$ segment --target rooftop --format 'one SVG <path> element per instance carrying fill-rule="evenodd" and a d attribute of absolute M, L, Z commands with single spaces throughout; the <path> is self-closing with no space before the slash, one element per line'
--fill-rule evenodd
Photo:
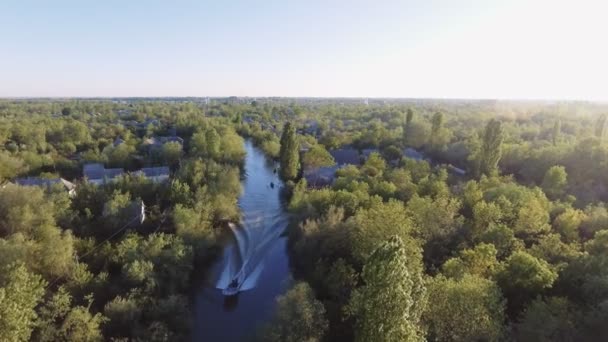
<path fill-rule="evenodd" d="M 343 149 L 338 149 L 329 151 L 335 161 L 337 165 L 347 165 L 345 164 L 360 165 L 360 158 L 359 153 L 356 149 L 350 148 L 345 148 Z"/>

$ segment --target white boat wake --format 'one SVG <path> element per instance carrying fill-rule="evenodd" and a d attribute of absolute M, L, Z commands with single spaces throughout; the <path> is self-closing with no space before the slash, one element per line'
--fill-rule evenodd
<path fill-rule="evenodd" d="M 273 244 L 282 234 L 287 224 L 287 220 L 282 214 L 274 217 L 264 217 L 261 212 L 253 212 L 244 217 L 242 222 L 242 226 L 238 226 L 233 224 L 229 225 L 235 239 L 235 243 L 229 246 L 224 251 L 222 269 L 215 285 L 218 289 L 222 290 L 224 295 L 234 295 L 239 292 L 249 290 L 255 287 L 261 274 L 265 267 L 265 258 L 267 253 Z"/>

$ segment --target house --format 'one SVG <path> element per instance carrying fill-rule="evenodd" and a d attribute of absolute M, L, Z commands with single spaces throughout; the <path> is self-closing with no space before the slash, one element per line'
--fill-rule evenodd
<path fill-rule="evenodd" d="M 309 142 L 305 141 L 301 141 L 299 144 L 299 150 L 300 154 L 302 154 L 308 152 L 312 146 L 311 145 Z"/>
<path fill-rule="evenodd" d="M 125 143 L 125 141 L 121 138 L 119 137 L 118 139 L 117 137 L 113 143 L 113 146 L 116 147 Z"/>
<path fill-rule="evenodd" d="M 425 159 L 424 154 L 412 148 L 407 148 L 403 151 L 403 155 L 404 157 L 416 160 L 421 160 Z"/>
<path fill-rule="evenodd" d="M 177 136 L 173 136 L 153 137 L 145 139 L 144 141 L 144 145 L 148 147 L 148 148 L 152 150 L 155 149 L 160 148 L 165 144 L 171 142 L 176 142 L 180 144 L 181 145 L 183 145 L 184 141 L 181 137 Z"/>
<path fill-rule="evenodd" d="M 120 168 L 105 169 L 103 164 L 97 163 L 92 163 L 83 165 L 83 175 L 89 183 L 97 185 L 107 184 L 108 183 L 116 180 L 120 176 L 124 174 L 124 169 Z"/>
<path fill-rule="evenodd" d="M 344 148 L 342 149 L 330 150 L 329 152 L 332 156 L 338 166 L 351 165 L 360 165 L 360 158 L 359 153 L 356 149 L 350 148 Z"/>
<path fill-rule="evenodd" d="M 138 200 L 132 201 L 126 207 L 121 209 L 118 213 L 113 213 L 108 203 L 105 204 L 103 209 L 102 216 L 107 217 L 113 215 L 119 215 L 125 226 L 131 226 L 143 224 L 146 218 L 145 211 L 145 206 L 143 200 Z"/>
<path fill-rule="evenodd" d="M 59 184 L 67 191 L 69 196 L 72 197 L 76 194 L 76 185 L 62 178 L 56 178 L 48 179 L 36 177 L 29 177 L 27 178 L 21 178 L 14 180 L 15 184 L 22 186 L 36 186 L 50 188 L 55 185 Z"/>
<path fill-rule="evenodd" d="M 449 164 L 447 168 L 448 168 L 448 170 L 455 174 L 460 176 L 464 176 L 466 175 L 466 171 L 463 169 L 457 167 L 451 164 Z"/>
<path fill-rule="evenodd" d="M 313 136 L 318 136 L 318 135 L 320 131 L 319 123 L 315 120 L 309 120 L 304 123 L 304 128 L 301 130 L 302 134 L 312 135 Z"/>
<path fill-rule="evenodd" d="M 322 167 L 310 170 L 305 170 L 303 173 L 303 177 L 306 179 L 307 183 L 310 187 L 321 187 L 328 186 L 332 185 L 335 179 L 336 172 L 340 167 L 336 165 L 337 166 Z"/>
<path fill-rule="evenodd" d="M 371 154 L 375 152 L 378 153 L 379 153 L 379 150 L 375 148 L 369 148 L 365 149 L 362 149 L 361 152 L 361 156 L 363 160 L 367 160 Z"/>
<path fill-rule="evenodd" d="M 170 172 L 169 167 L 165 166 L 160 167 L 153 167 L 143 168 L 140 170 L 135 172 L 135 174 L 140 175 L 150 180 L 155 183 L 160 183 L 164 182 L 168 180 L 170 176 Z"/>

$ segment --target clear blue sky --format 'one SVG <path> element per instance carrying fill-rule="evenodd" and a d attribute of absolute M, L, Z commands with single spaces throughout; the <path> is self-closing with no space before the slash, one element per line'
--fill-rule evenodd
<path fill-rule="evenodd" d="M 0 96 L 313 96 L 499 98 L 551 98 L 608 100 L 608 48 L 606 43 L 608 28 L 603 1 L 511 0 L 334 1 L 330 0 L 288 1 L 92 1 L 47 1 L 3 0 L 0 5 Z"/>

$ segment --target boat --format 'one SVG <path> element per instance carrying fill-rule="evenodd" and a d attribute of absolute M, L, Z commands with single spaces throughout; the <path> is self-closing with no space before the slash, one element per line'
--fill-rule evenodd
<path fill-rule="evenodd" d="M 229 285 L 229 286 L 222 290 L 222 294 L 225 296 L 232 296 L 236 295 L 239 291 L 239 287 L 238 280 L 235 278 Z"/>

